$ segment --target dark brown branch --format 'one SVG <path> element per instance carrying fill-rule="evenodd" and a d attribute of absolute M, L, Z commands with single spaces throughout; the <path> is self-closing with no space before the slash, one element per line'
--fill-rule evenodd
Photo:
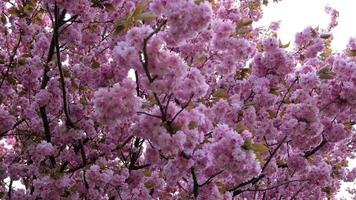
<path fill-rule="evenodd" d="M 49 64 L 51 61 L 54 53 L 55 47 L 55 33 L 53 33 L 48 53 L 46 62 L 44 65 L 44 70 L 41 85 L 41 89 L 45 89 L 47 85 L 49 80 L 49 76 L 46 74 L 48 73 L 50 69 Z M 43 124 L 45 137 L 47 142 L 51 143 L 51 138 L 49 120 L 47 115 L 46 108 L 45 106 L 41 106 L 40 109 L 40 114 Z M 60 27 L 56 27 L 58 23 L 57 22 L 53 22 L 53 20 L 57 21 L 57 20 L 61 21 L 65 18 L 66 10 L 64 9 L 61 14 L 59 18 L 53 19 L 51 17 L 53 24 L 53 28 L 54 30 L 59 28 Z M 52 167 L 55 167 L 56 162 L 54 156 L 49 156 L 50 159 Z M 48 12 L 50 13 L 49 9 Z"/>
<path fill-rule="evenodd" d="M 67 170 L 66 172 L 71 173 L 77 172 L 76 171 L 81 169 L 87 166 L 84 166 L 86 165 L 81 164 L 77 166 Z M 90 165 L 95 163 L 96 161 L 96 160 L 105 155 L 105 153 L 101 153 L 103 154 L 100 154 L 93 160 L 89 162 L 87 160 L 87 165 Z"/>
<path fill-rule="evenodd" d="M 322 140 L 319 145 L 318 145 L 312 149 L 305 152 L 304 154 L 304 158 L 307 158 L 311 156 L 321 149 L 327 142 L 323 134 Z"/>
<path fill-rule="evenodd" d="M 210 183 L 213 179 L 213 178 L 217 176 L 223 172 L 223 170 L 222 170 L 218 172 L 209 177 L 204 183 L 200 184 L 199 183 L 199 187 L 201 187 Z"/>
<path fill-rule="evenodd" d="M 6 133 L 14 129 L 23 122 L 26 120 L 24 119 L 22 119 L 18 121 L 12 126 L 12 128 L 1 133 L 0 134 L 0 138 L 4 136 L 5 136 Z"/>
<path fill-rule="evenodd" d="M 291 198 L 291 200 L 296 200 L 297 195 L 304 189 L 304 186 L 302 186 Z"/>
<path fill-rule="evenodd" d="M 150 164 L 144 164 L 146 165 L 134 166 L 133 166 L 131 170 L 137 170 L 145 168 L 151 166 Z"/>
<path fill-rule="evenodd" d="M 12 189 L 13 181 L 10 177 L 10 180 L 8 188 L 9 188 L 8 191 L 8 199 L 11 200 L 12 198 Z"/>
<path fill-rule="evenodd" d="M 87 160 L 85 151 L 84 147 L 83 142 L 84 141 L 80 140 L 77 142 L 79 143 L 80 151 L 82 159 L 82 165 L 85 166 L 87 165 Z"/>
<path fill-rule="evenodd" d="M 138 151 L 130 152 L 130 162 L 128 166 L 129 171 L 141 169 L 145 167 L 151 166 L 148 164 L 144 165 L 140 166 L 141 165 L 136 165 L 137 162 L 140 157 L 140 156 L 142 152 L 143 144 L 144 140 L 141 140 L 137 137 L 135 140 L 134 144 L 135 148 L 138 148 Z"/>
<path fill-rule="evenodd" d="M 87 190 L 89 187 L 89 185 L 86 179 L 86 171 L 87 170 L 83 169 L 83 179 L 85 187 Z"/>
<path fill-rule="evenodd" d="M 9 74 L 10 68 L 11 68 L 13 64 L 15 59 L 14 59 L 17 53 L 19 47 L 22 40 L 22 37 L 21 32 L 17 43 L 10 57 L 8 66 L 7 67 L 5 74 L 4 74 L 2 79 L 0 83 L 0 90 L 6 78 Z"/>
<path fill-rule="evenodd" d="M 60 19 L 59 12 L 58 14 L 59 8 L 58 8 L 55 3 L 55 17 L 54 36 L 53 34 L 56 52 L 57 64 L 59 72 L 62 92 L 63 107 L 66 119 L 66 125 L 69 127 L 74 127 L 74 125 L 70 118 L 69 112 L 68 109 L 68 105 L 67 98 L 65 80 L 62 65 L 60 55 L 59 33 L 59 30 L 60 26 L 64 24 L 63 19 Z"/>
<path fill-rule="evenodd" d="M 135 70 L 135 74 L 136 88 L 136 95 L 139 97 L 141 97 L 140 89 L 139 82 L 139 78 L 137 70 Z"/>
<path fill-rule="evenodd" d="M 191 172 L 193 180 L 193 192 L 195 199 L 199 194 L 199 186 L 195 172 L 195 170 L 192 166 L 191 171 Z"/>
<path fill-rule="evenodd" d="M 114 150 L 117 150 L 123 147 L 128 143 L 130 142 L 130 140 L 135 136 L 130 136 L 130 137 L 126 139 L 123 143 L 124 144 L 118 145 L 116 146 L 118 147 Z"/>
<path fill-rule="evenodd" d="M 233 196 L 236 196 L 244 192 L 249 191 L 253 191 L 251 192 L 256 191 L 261 192 L 262 190 L 262 192 L 278 188 L 279 187 L 285 185 L 287 185 L 293 182 L 301 182 L 310 181 L 306 179 L 305 180 L 303 179 L 301 180 L 292 180 L 278 184 L 277 185 L 266 188 L 260 189 L 252 189 L 248 188 L 244 190 L 240 190 L 234 191 Z"/>
<path fill-rule="evenodd" d="M 287 96 L 290 92 L 292 88 L 294 85 L 295 84 L 296 84 L 299 79 L 299 77 L 297 77 L 292 83 L 287 90 L 278 106 L 275 116 L 276 117 L 277 117 L 282 105 L 283 105 L 284 102 Z"/>
<path fill-rule="evenodd" d="M 61 165 L 60 170 L 60 172 L 64 172 L 65 169 L 69 163 L 70 162 L 66 161 Z"/>
<path fill-rule="evenodd" d="M 150 83 L 152 83 L 155 79 L 157 77 L 152 77 L 150 73 L 148 68 L 149 66 L 148 60 L 147 45 L 150 38 L 152 37 L 161 30 L 162 27 L 166 24 L 167 20 L 165 20 L 160 23 L 159 23 L 153 32 L 151 33 L 144 39 L 143 44 L 143 50 L 142 52 L 143 58 L 140 57 L 140 60 L 142 64 L 147 77 Z"/>
<path fill-rule="evenodd" d="M 254 184 L 258 182 L 260 180 L 266 176 L 263 174 L 260 175 L 256 177 L 254 177 L 248 181 L 242 183 L 228 190 L 228 191 L 232 192 L 233 190 L 235 194 L 235 191 L 239 188 L 240 188 L 249 184 Z"/>
<path fill-rule="evenodd" d="M 287 137 L 286 135 L 274 150 L 271 155 L 270 155 L 268 159 L 262 168 L 262 172 L 265 170 L 269 163 L 277 152 L 279 148 L 280 148 L 287 138 Z"/>
<path fill-rule="evenodd" d="M 140 111 L 138 111 L 137 114 L 142 114 L 152 117 L 161 119 L 163 117 L 156 115 L 155 115 L 148 113 Z"/>
<path fill-rule="evenodd" d="M 244 182 L 228 190 L 228 191 L 233 192 L 233 196 L 235 196 L 242 193 L 247 190 L 242 190 L 238 189 L 249 184 L 255 184 L 262 179 L 262 178 L 266 176 L 264 174 L 260 174 L 259 176 L 253 178 L 246 182 Z M 287 138 L 287 136 L 285 136 L 275 149 L 273 151 L 262 168 L 262 172 L 264 171 L 270 162 L 277 152 L 279 148 L 280 148 Z"/>
<path fill-rule="evenodd" d="M 169 104 L 173 95 L 174 94 L 169 94 L 167 100 L 165 108 L 165 113 L 168 113 L 168 110 Z M 164 98 L 164 100 L 165 100 L 165 99 Z"/>
<path fill-rule="evenodd" d="M 192 94 L 189 99 L 187 103 L 177 112 L 170 122 L 173 123 L 176 118 L 177 118 L 179 114 L 185 110 L 189 105 L 194 95 Z"/>

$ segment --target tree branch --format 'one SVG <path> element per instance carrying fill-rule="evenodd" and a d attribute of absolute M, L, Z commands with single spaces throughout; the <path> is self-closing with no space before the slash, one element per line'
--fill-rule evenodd
<path fill-rule="evenodd" d="M 10 177 L 10 180 L 8 188 L 8 199 L 11 200 L 12 198 L 12 189 L 13 181 Z"/>
<path fill-rule="evenodd" d="M 0 90 L 6 78 L 9 74 L 10 68 L 12 67 L 14 60 L 15 57 L 17 53 L 17 51 L 22 40 L 22 37 L 21 32 L 17 43 L 10 57 L 8 66 L 7 67 L 5 74 L 4 74 L 2 79 L 0 83 Z"/>
<path fill-rule="evenodd" d="M 54 53 L 55 47 L 55 33 L 53 33 L 48 53 L 46 62 L 44 65 L 44 70 L 41 85 L 41 89 L 45 89 L 47 85 L 49 80 L 49 76 L 46 74 L 48 73 L 50 69 L 49 64 L 51 61 Z M 51 143 L 51 138 L 49 121 L 46 110 L 46 106 L 41 106 L 40 109 L 40 114 L 43 124 L 45 137 L 47 142 Z M 66 13 L 66 10 L 64 9 L 61 14 L 59 18 L 54 19 L 54 22 L 53 21 L 52 16 L 51 18 L 53 23 L 52 25 L 54 30 L 58 29 L 57 24 L 55 21 L 60 20 L 61 22 L 64 18 Z M 53 168 L 54 167 L 56 162 L 54 156 L 50 156 L 50 160 Z M 48 12 L 50 13 L 50 11 L 48 8 Z"/>
<path fill-rule="evenodd" d="M 191 172 L 193 180 L 193 192 L 195 199 L 199 194 L 199 185 L 197 181 L 197 178 L 195 172 L 195 170 L 192 166 L 191 171 Z"/>
<path fill-rule="evenodd" d="M 23 122 L 26 120 L 24 119 L 22 119 L 18 121 L 12 126 L 12 128 L 1 133 L 0 134 L 0 138 L 4 136 L 5 136 L 6 133 L 14 129 Z"/>
<path fill-rule="evenodd" d="M 63 19 L 60 19 L 59 12 L 58 14 L 59 9 L 55 3 L 55 17 L 54 36 L 53 34 L 56 52 L 57 64 L 59 72 L 62 92 L 63 107 L 66 119 L 66 125 L 69 127 L 74 127 L 74 125 L 70 118 L 69 112 L 68 109 L 68 105 L 67 98 L 65 80 L 62 65 L 60 55 L 59 33 L 59 29 L 61 25 L 65 24 L 63 21 Z"/>
<path fill-rule="evenodd" d="M 274 150 L 271 155 L 270 155 L 268 159 L 262 168 L 262 172 L 265 170 L 269 163 L 272 159 L 273 157 L 277 152 L 279 148 L 280 148 L 287 138 L 287 137 L 286 135 Z"/>
<path fill-rule="evenodd" d="M 148 60 L 147 45 L 150 38 L 161 30 L 162 27 L 166 24 L 167 20 L 165 20 L 163 21 L 157 25 L 157 28 L 144 39 L 143 44 L 143 48 L 142 55 L 143 53 L 143 58 L 140 57 L 140 60 L 142 64 L 147 77 L 150 83 L 152 83 L 155 79 L 157 77 L 152 77 L 150 73 L 149 72 L 148 66 L 149 66 Z"/>
<path fill-rule="evenodd" d="M 322 140 L 319 145 L 318 145 L 312 149 L 305 152 L 304 154 L 304 158 L 307 158 L 311 156 L 321 149 L 327 142 L 325 137 L 324 136 L 323 134 L 322 139 Z"/>
<path fill-rule="evenodd" d="M 222 170 L 218 172 L 209 177 L 204 183 L 200 184 L 199 183 L 199 187 L 201 187 L 208 184 L 212 181 L 213 178 L 217 176 L 223 172 L 223 170 Z"/>
<path fill-rule="evenodd" d="M 277 117 L 283 103 L 284 103 L 285 99 L 290 92 L 295 83 L 299 80 L 299 77 L 296 77 L 296 78 L 292 83 L 287 90 L 287 91 L 284 95 L 280 103 L 279 104 L 276 112 L 275 117 Z"/>
<path fill-rule="evenodd" d="M 263 174 L 258 175 L 260 176 L 254 177 L 251 179 L 236 186 L 228 190 L 229 191 L 231 192 L 234 191 L 234 194 L 237 189 L 252 183 L 253 184 L 257 183 L 260 180 L 266 176 Z"/>

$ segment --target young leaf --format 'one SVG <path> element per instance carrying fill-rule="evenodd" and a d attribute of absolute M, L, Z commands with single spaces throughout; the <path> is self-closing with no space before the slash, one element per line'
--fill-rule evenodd
<path fill-rule="evenodd" d="M 255 143 L 257 144 L 252 144 L 251 147 L 252 150 L 256 153 L 256 152 L 261 153 L 267 152 L 268 151 L 268 147 L 261 143 Z"/>
<path fill-rule="evenodd" d="M 319 78 L 323 80 L 326 80 L 333 79 L 335 75 L 335 73 L 331 71 L 331 69 L 327 67 L 324 68 L 319 71 Z"/>
<path fill-rule="evenodd" d="M 105 9 L 109 12 L 114 12 L 115 10 L 115 6 L 114 8 L 113 4 L 109 3 L 105 3 L 104 5 Z"/>
<path fill-rule="evenodd" d="M 136 20 L 147 20 L 145 21 L 149 20 L 153 20 L 157 17 L 156 16 L 154 13 L 150 12 L 146 12 L 142 13 L 134 17 Z"/>

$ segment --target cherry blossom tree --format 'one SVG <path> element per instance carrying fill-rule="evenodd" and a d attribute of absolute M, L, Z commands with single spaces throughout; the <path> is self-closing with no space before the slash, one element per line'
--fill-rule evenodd
<path fill-rule="evenodd" d="M 332 30 L 337 24 L 338 12 L 330 7 L 326 8 L 331 17 L 330 25 L 324 28 L 307 27 L 296 35 L 292 47 L 278 39 L 278 23 L 273 23 L 268 27 L 258 27 L 254 25 L 262 16 L 262 7 L 269 1 L 251 0 L 62 0 L 1 0 L 0 5 L 0 167 L 0 199 L 54 199 L 102 199 L 113 200 L 142 199 L 212 200 L 223 199 L 334 199 L 342 181 L 355 181 L 356 169 L 348 169 L 348 159 L 354 158 L 356 147 L 355 123 L 356 119 L 356 40 L 352 38 L 343 52 L 334 52 L 331 47 Z"/>

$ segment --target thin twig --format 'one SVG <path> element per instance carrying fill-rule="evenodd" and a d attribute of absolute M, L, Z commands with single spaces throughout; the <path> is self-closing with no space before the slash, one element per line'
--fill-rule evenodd
<path fill-rule="evenodd" d="M 305 152 L 304 154 L 304 158 L 307 158 L 311 156 L 321 149 L 327 142 L 327 141 L 324 135 L 322 135 L 322 141 L 318 144 L 320 145 L 318 145 L 312 149 Z"/>
<path fill-rule="evenodd" d="M 299 80 L 299 77 L 297 77 L 292 83 L 287 90 L 278 106 L 275 116 L 276 117 L 277 117 L 283 103 L 284 103 L 285 99 L 290 92 L 295 83 Z"/>
<path fill-rule="evenodd" d="M 59 33 L 59 27 L 64 24 L 63 19 L 59 19 L 58 12 L 59 10 L 55 3 L 55 20 L 54 33 L 54 37 L 56 52 L 57 64 L 59 72 L 62 92 L 63 107 L 66 119 L 66 125 L 69 127 L 74 127 L 74 125 L 70 118 L 69 112 L 68 109 L 68 105 L 67 98 L 65 80 L 62 65 L 60 55 Z"/>
<path fill-rule="evenodd" d="M 17 52 L 18 49 L 22 40 L 22 37 L 21 32 L 17 43 L 10 57 L 8 66 L 7 67 L 5 74 L 4 74 L 2 79 L 0 83 L 0 90 L 6 78 L 9 74 L 10 69 L 12 66 L 15 59 L 13 58 L 16 56 Z"/>
<path fill-rule="evenodd" d="M 199 192 L 199 185 L 197 181 L 197 178 L 195 172 L 195 170 L 192 166 L 191 171 L 191 172 L 193 180 L 193 193 L 195 198 L 198 196 Z"/>
<path fill-rule="evenodd" d="M 287 137 L 286 135 L 274 150 L 271 155 L 270 155 L 268 159 L 262 168 L 262 172 L 265 170 L 269 163 L 272 159 L 273 157 L 277 152 L 279 148 L 280 148 L 287 138 Z"/>

